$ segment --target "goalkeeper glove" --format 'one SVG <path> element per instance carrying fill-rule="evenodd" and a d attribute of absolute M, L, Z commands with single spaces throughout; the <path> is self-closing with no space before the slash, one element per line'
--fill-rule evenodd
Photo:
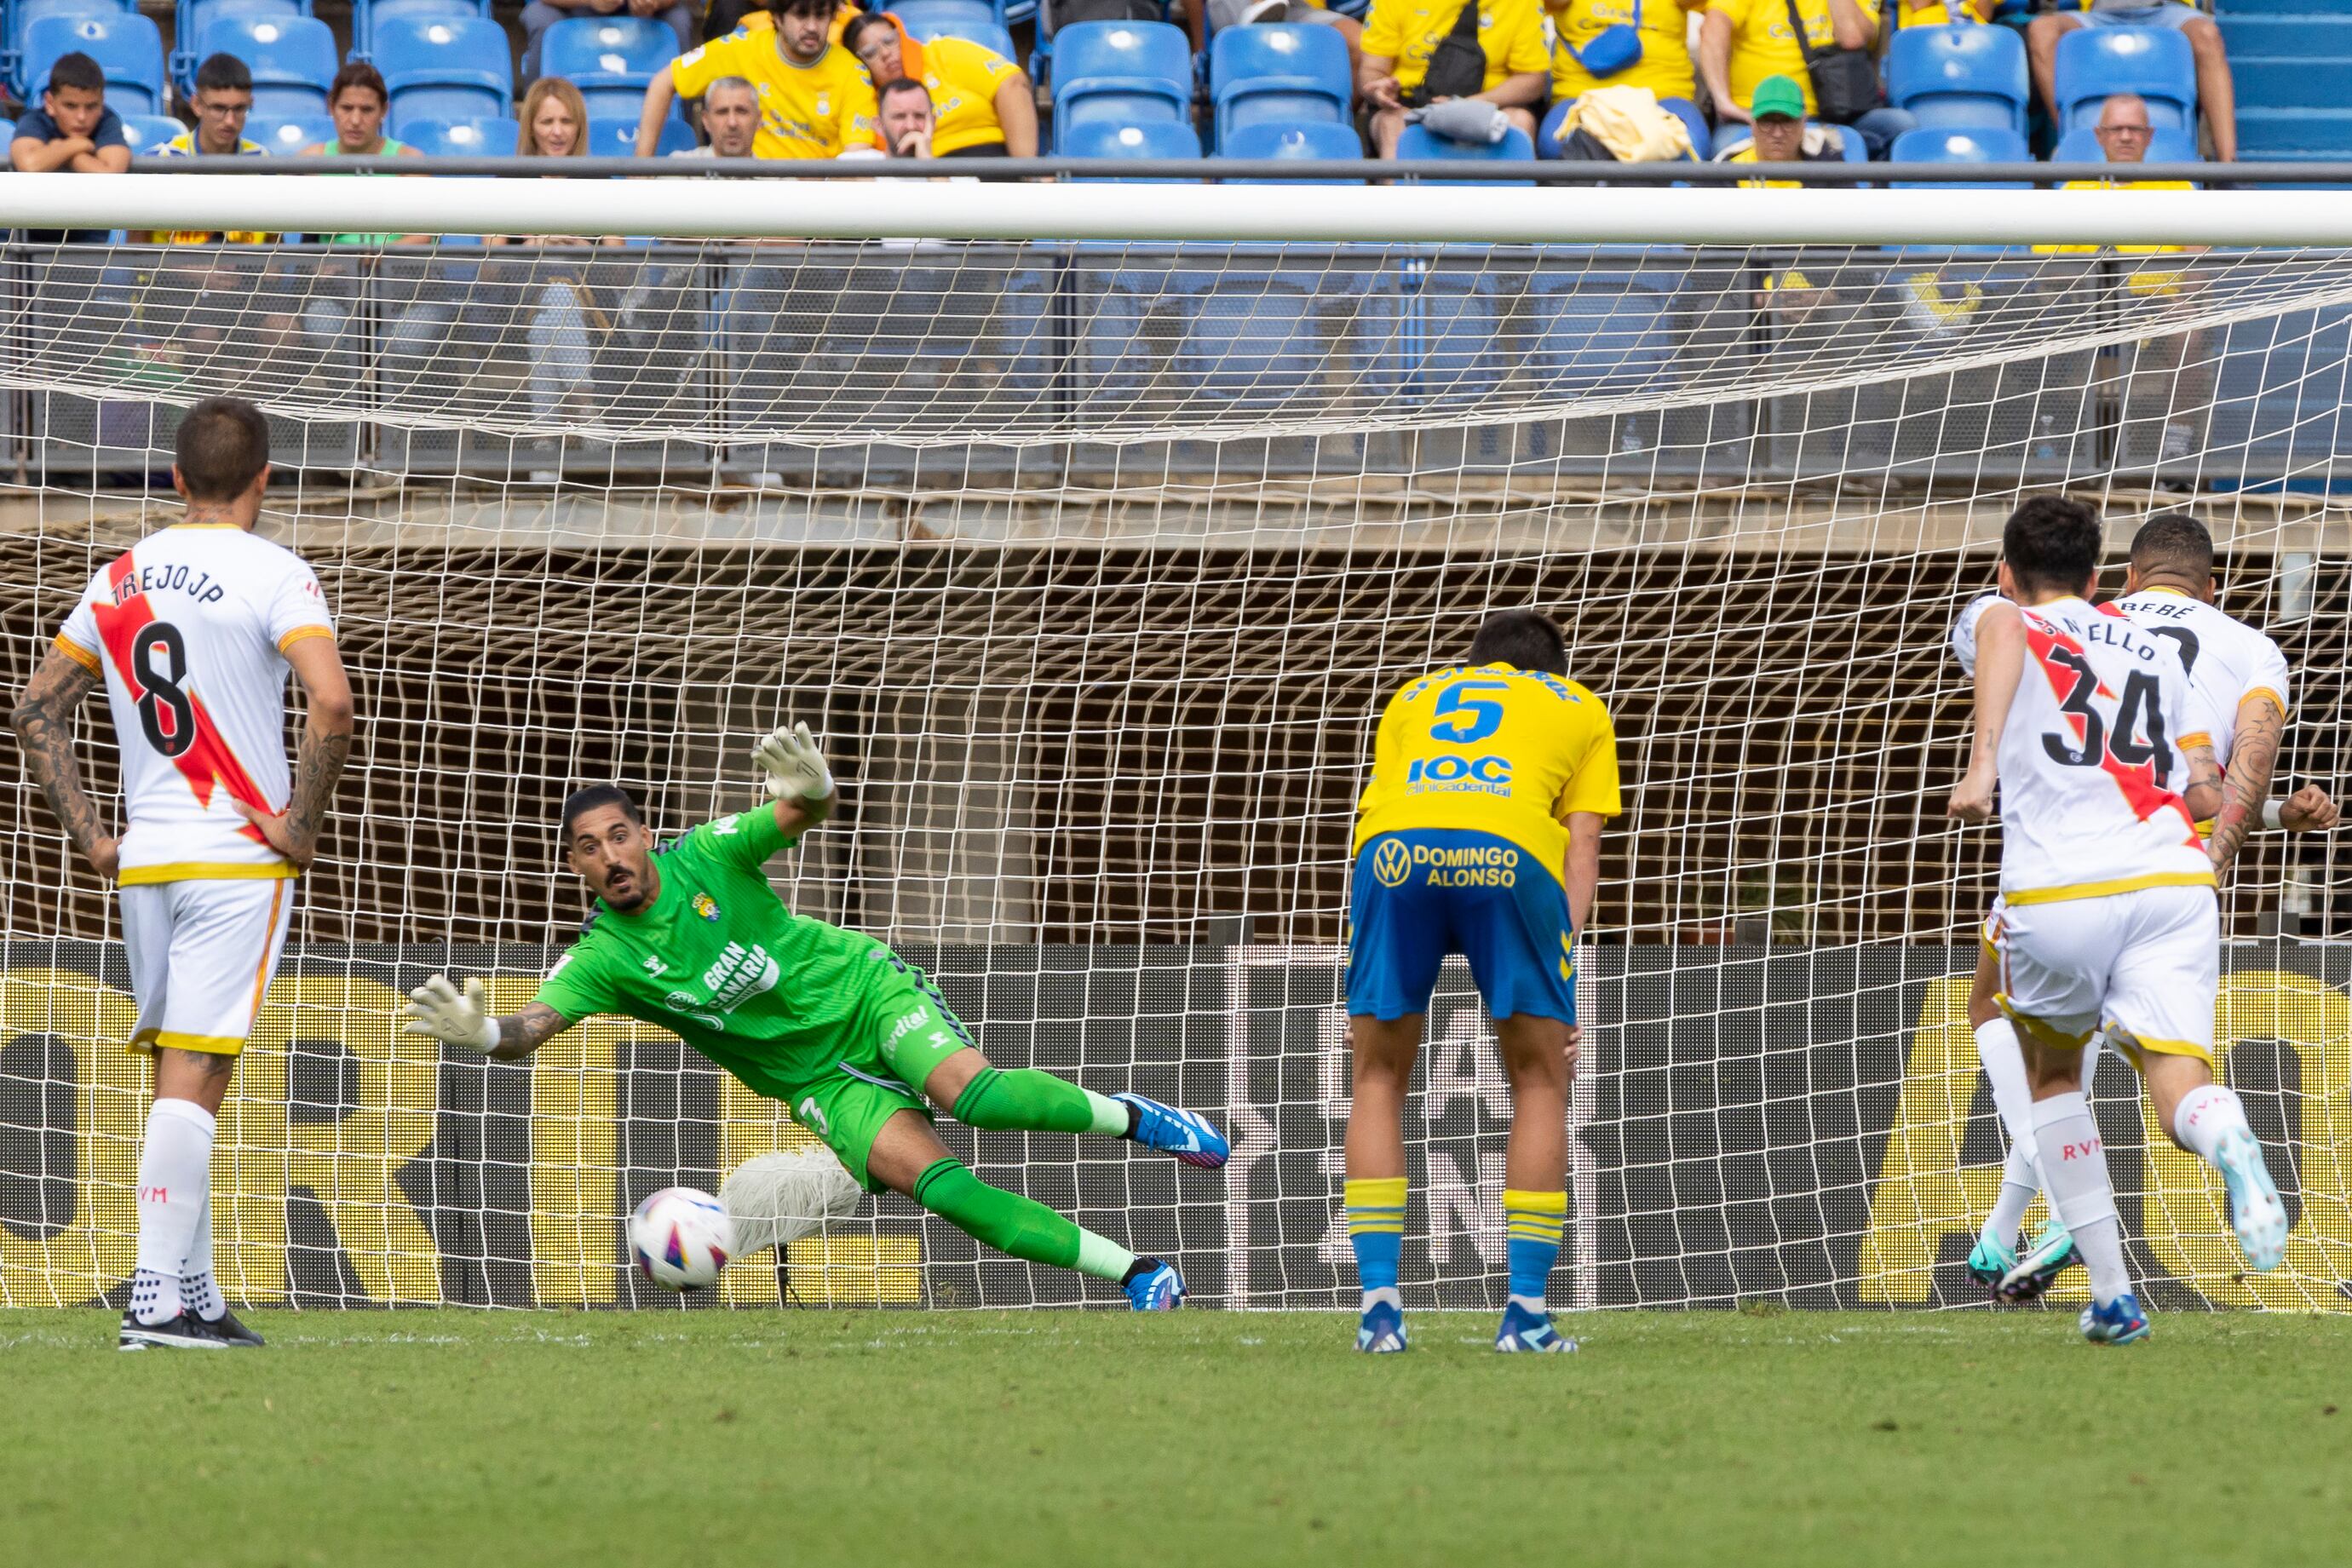
<path fill-rule="evenodd" d="M 805 722 L 777 728 L 755 745 L 752 755 L 772 796 L 813 803 L 830 798 L 835 786 L 820 749 Z"/>
<path fill-rule="evenodd" d="M 498 1021 L 488 1014 L 483 982 L 477 977 L 466 980 L 462 993 L 446 976 L 434 975 L 414 991 L 402 1010 L 409 1020 L 403 1027 L 404 1032 L 433 1037 L 451 1045 L 484 1053 L 493 1051 L 501 1042 Z"/>

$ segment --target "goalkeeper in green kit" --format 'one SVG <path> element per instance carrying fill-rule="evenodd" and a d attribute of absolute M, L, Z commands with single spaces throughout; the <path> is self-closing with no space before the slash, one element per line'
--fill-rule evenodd
<path fill-rule="evenodd" d="M 1210 1169 L 1226 1163 L 1229 1143 L 1207 1120 L 1131 1093 L 1105 1097 L 1039 1071 L 993 1069 L 924 976 L 876 939 L 792 914 L 767 883 L 765 862 L 830 815 L 838 798 L 827 767 L 806 725 L 775 730 L 753 752 L 774 803 L 698 827 L 658 849 L 635 801 L 616 785 L 591 785 L 564 802 L 562 829 L 567 861 L 599 900 L 594 914 L 530 1004 L 510 1017 L 488 1017 L 480 981 L 435 977 L 410 994 L 407 1030 L 515 1061 L 583 1018 L 616 1012 L 666 1028 L 758 1093 L 785 1103 L 866 1191 L 896 1190 L 984 1243 L 1009 1254 L 1118 1281 L 1136 1311 L 1174 1309 L 1186 1294 L 1177 1270 L 1084 1229 L 1035 1202 L 986 1185 L 950 1155 L 934 1133 L 925 1098 L 972 1127 L 1120 1135 Z"/>

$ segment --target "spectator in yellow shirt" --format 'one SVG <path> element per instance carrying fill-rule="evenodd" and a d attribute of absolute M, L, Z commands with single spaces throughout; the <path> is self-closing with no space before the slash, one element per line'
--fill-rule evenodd
<path fill-rule="evenodd" d="M 773 14 L 751 14 L 738 31 L 682 56 L 656 74 L 647 89 L 634 154 L 646 159 L 656 155 L 660 128 L 675 98 L 698 99 L 710 84 L 727 77 L 740 77 L 752 83 L 760 98 L 761 120 L 753 152 L 759 158 L 834 158 L 848 146 L 871 146 L 877 131 L 873 85 L 852 54 L 829 41 L 836 13 L 834 0 L 780 0 Z"/>
<path fill-rule="evenodd" d="M 1645 87 L 1656 96 L 1660 106 L 1681 119 L 1688 129 L 1695 155 L 1704 161 L 1711 154 L 1710 131 L 1696 103 L 1695 70 L 1687 42 L 1688 15 L 1703 11 L 1708 0 L 1542 0 L 1552 22 L 1550 94 L 1552 104 L 1536 141 L 1538 157 L 1559 157 L 1558 129 L 1579 96 L 1598 87 Z M 1633 27 L 1639 37 L 1640 57 L 1604 76 L 1597 76 L 1585 65 L 1584 53 L 1602 32 L 1616 26 Z"/>
<path fill-rule="evenodd" d="M 1449 0 L 1373 0 L 1362 37 L 1358 89 L 1374 110 L 1370 127 L 1379 158 L 1392 158 L 1405 125 L 1405 110 L 1436 101 L 1423 90 L 1432 56 L 1457 26 L 1462 8 Z M 1476 41 L 1486 58 L 1483 88 L 1471 96 L 1503 108 L 1510 123 L 1532 138 L 1537 128 L 1536 110 L 1544 103 L 1549 63 L 1537 0 L 1464 0 L 1477 6 Z"/>
<path fill-rule="evenodd" d="M 944 36 L 919 42 L 907 34 L 895 15 L 865 13 L 848 23 L 842 42 L 866 68 L 877 89 L 901 78 L 920 82 L 929 96 L 933 117 L 928 140 L 933 156 L 944 157 L 1031 157 L 1036 154 L 1039 140 L 1034 86 L 1020 67 L 974 41 Z"/>
<path fill-rule="evenodd" d="M 1804 49 L 1871 49 L 1880 26 L 1880 0 L 1793 0 L 1806 36 L 1801 43 L 1790 25 L 1790 0 L 1709 0 L 1697 53 L 1698 69 L 1715 103 L 1719 136 L 1730 123 L 1749 121 L 1747 105 L 1763 78 L 1785 75 L 1799 84 L 1809 118 L 1821 120 Z M 1918 122 L 1910 113 L 1880 103 L 1852 120 L 1873 159 L 1884 159 L 1895 139 Z"/>

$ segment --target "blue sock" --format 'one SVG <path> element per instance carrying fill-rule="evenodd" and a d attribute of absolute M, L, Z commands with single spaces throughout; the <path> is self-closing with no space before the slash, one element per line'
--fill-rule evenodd
<path fill-rule="evenodd" d="M 1345 1201 L 1350 1242 L 1357 1261 L 1360 1289 L 1365 1292 L 1394 1290 L 1398 1287 L 1406 1196 L 1405 1177 L 1349 1180 L 1345 1184 Z"/>
<path fill-rule="evenodd" d="M 1545 1301 L 1549 1277 L 1556 1261 L 1564 1228 L 1565 1192 L 1542 1193 L 1507 1188 L 1503 1196 L 1507 1229 L 1510 1295 L 1540 1312 Z"/>

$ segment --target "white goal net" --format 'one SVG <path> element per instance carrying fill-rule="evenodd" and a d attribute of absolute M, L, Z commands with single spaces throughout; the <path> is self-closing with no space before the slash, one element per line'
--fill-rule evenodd
<path fill-rule="evenodd" d="M 583 782 L 618 780 L 671 831 L 750 801 L 749 740 L 787 716 L 824 735 L 848 805 L 773 872 L 793 908 L 878 935 L 933 975 L 998 1065 L 1031 1065 L 1207 1112 L 1236 1139 L 1225 1173 L 1058 1134 L 942 1133 L 982 1174 L 1182 1268 L 1199 1301 L 1265 1308 L 1352 1301 L 1338 1168 L 1348 1082 L 1339 994 L 1352 814 L 1379 705 L 1403 679 L 1455 657 L 1486 612 L 1535 604 L 1568 630 L 1572 672 L 1613 707 L 1628 786 L 1586 949 L 1563 1306 L 1952 1305 L 1980 1301 L 1961 1263 L 1997 1188 L 2002 1142 L 1962 1012 L 1995 840 L 1942 819 L 1965 741 L 1965 690 L 1944 643 L 1956 608 L 1990 582 L 2000 521 L 2022 495 L 2061 489 L 2103 506 L 2115 551 L 2147 515 L 2189 510 L 2221 542 L 2224 604 L 2286 645 L 2298 691 L 2282 779 L 2344 779 L 2352 259 L 2336 249 L 1924 246 L 1894 231 L 1795 246 L 1242 239 L 932 239 L 897 194 L 874 204 L 868 237 L 639 242 L 9 246 L 0 289 L 7 680 L 19 688 L 89 572 L 176 513 L 166 470 L 178 411 L 216 392 L 264 404 L 281 460 L 263 528 L 318 565 L 360 692 L 362 727 L 330 838 L 222 1121 L 214 1207 L 222 1283 L 240 1303 L 672 1304 L 627 1272 L 621 1221 L 639 1197 L 810 1138 L 659 1030 L 599 1019 L 509 1068 L 394 1032 L 398 993 L 447 966 L 518 1007 L 585 913 L 553 845 L 556 802 Z M 2328 841 L 2256 839 L 2229 891 L 2222 1051 L 2296 1219 L 2284 1270 L 2243 1279 L 2218 1184 L 2157 1133 L 2124 1066 L 2104 1067 L 2095 1095 L 2143 1296 L 2158 1304 L 2352 1309 L 2352 968 Z M 130 1273 L 142 1085 L 115 912 L 18 768 L 7 776 L 0 1046 L 0 1305 L 92 1301 Z M 1410 1113 L 1409 1301 L 1486 1307 L 1502 1295 L 1504 1088 L 1467 976 L 1448 972 Z M 895 1198 L 722 1276 L 726 1303 L 1021 1305 L 1113 1299 L 1097 1285 L 998 1257 Z M 1727 200 L 1774 211 L 1783 193 L 1673 192 L 1719 224 Z M 110 746 L 91 706 L 84 764 L 110 789 Z"/>

